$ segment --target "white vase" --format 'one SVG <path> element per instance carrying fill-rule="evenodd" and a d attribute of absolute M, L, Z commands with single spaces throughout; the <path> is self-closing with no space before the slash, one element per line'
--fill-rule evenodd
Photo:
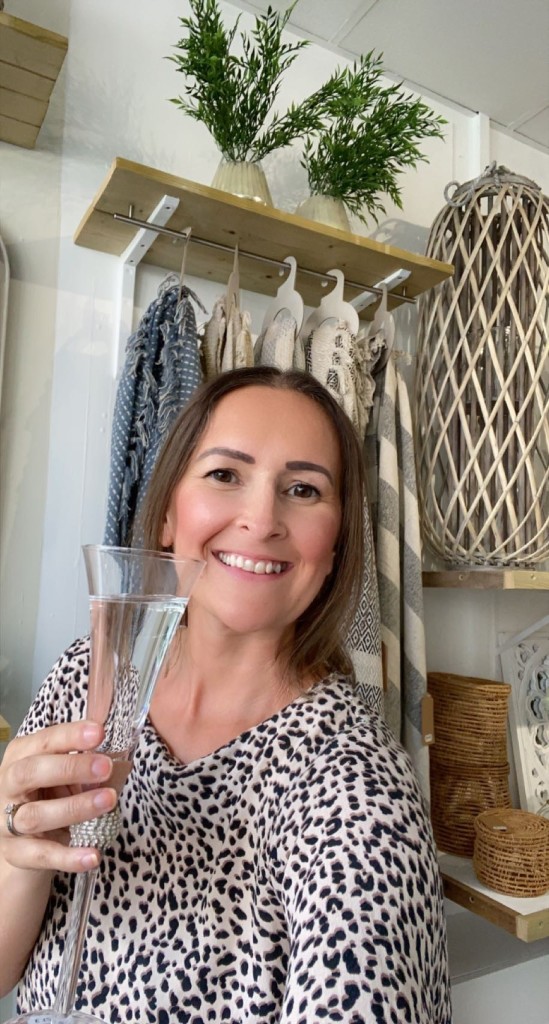
<path fill-rule="evenodd" d="M 222 160 L 217 169 L 212 182 L 212 187 L 232 194 L 241 198 L 249 199 L 273 207 L 272 199 L 264 172 L 261 166 L 258 162 L 243 161 L 239 162 L 233 162 Z"/>
<path fill-rule="evenodd" d="M 324 195 L 312 195 L 299 204 L 295 212 L 299 216 L 335 227 L 348 232 L 351 228 L 344 202 L 340 199 Z"/>

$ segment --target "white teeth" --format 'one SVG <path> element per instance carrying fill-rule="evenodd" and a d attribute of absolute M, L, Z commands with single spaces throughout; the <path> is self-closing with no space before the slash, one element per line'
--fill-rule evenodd
<path fill-rule="evenodd" d="M 257 562 L 243 556 L 230 553 L 220 552 L 218 556 L 221 562 L 229 566 L 238 568 L 256 574 L 270 574 L 274 573 L 279 574 L 283 571 L 283 567 L 285 563 L 281 563 L 269 561 L 267 562 L 261 560 Z"/>

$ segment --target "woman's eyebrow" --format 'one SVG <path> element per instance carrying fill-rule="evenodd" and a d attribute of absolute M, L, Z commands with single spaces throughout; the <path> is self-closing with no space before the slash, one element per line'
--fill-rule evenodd
<path fill-rule="evenodd" d="M 319 472 L 325 475 L 333 485 L 334 481 L 332 475 L 329 470 L 321 465 L 315 463 L 304 461 L 292 461 L 286 463 L 286 468 L 292 470 L 309 470 Z"/>
<path fill-rule="evenodd" d="M 239 460 L 249 464 L 255 464 L 255 459 L 250 455 L 240 451 L 225 447 L 214 447 L 202 452 L 197 458 L 197 462 L 211 455 L 219 455 Z"/>
<path fill-rule="evenodd" d="M 255 459 L 249 454 L 230 448 L 220 446 L 208 449 L 203 452 L 197 457 L 197 461 L 213 455 L 218 455 L 242 461 L 248 464 L 255 464 Z M 285 463 L 288 470 L 298 471 L 307 470 L 323 473 L 333 485 L 334 481 L 332 475 L 328 469 L 322 465 L 306 461 L 298 460 Z"/>

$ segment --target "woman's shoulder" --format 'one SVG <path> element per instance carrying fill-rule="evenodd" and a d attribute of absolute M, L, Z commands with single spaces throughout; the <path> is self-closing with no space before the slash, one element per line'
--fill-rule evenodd
<path fill-rule="evenodd" d="M 42 684 L 19 730 L 19 735 L 27 734 L 50 725 L 82 718 L 85 712 L 90 650 L 90 639 L 88 635 L 74 640 L 58 659 Z"/>
<path fill-rule="evenodd" d="M 346 786 L 371 797 L 390 795 L 392 802 L 410 799 L 415 803 L 421 800 L 416 776 L 408 754 L 395 738 L 381 715 L 367 706 L 351 680 L 345 677 L 334 675 L 319 683 L 311 695 L 303 710 L 307 726 L 304 746 L 308 756 L 296 758 L 294 778 L 298 786 L 306 779 L 309 794 L 316 788 L 324 795 L 331 784 L 337 787 L 345 781 Z"/>

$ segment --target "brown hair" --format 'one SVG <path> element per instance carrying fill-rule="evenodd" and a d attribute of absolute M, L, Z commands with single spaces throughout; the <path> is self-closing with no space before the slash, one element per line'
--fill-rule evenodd
<path fill-rule="evenodd" d="M 200 386 L 176 421 L 157 461 L 146 496 L 142 518 L 143 546 L 155 550 L 162 550 L 160 540 L 171 497 L 186 469 L 215 409 L 224 396 L 243 388 L 258 386 L 291 391 L 305 395 L 323 409 L 337 436 L 341 466 L 339 495 L 341 510 L 341 524 L 335 548 L 334 566 L 316 597 L 295 623 L 295 630 L 289 650 L 285 651 L 289 669 L 299 678 L 309 675 L 318 680 L 333 670 L 353 675 L 352 665 L 344 647 L 344 641 L 359 599 L 363 571 L 364 541 L 363 531 L 364 477 L 361 447 L 351 421 L 326 389 L 312 375 L 296 370 L 282 371 L 273 367 L 260 366 L 229 371 Z"/>

